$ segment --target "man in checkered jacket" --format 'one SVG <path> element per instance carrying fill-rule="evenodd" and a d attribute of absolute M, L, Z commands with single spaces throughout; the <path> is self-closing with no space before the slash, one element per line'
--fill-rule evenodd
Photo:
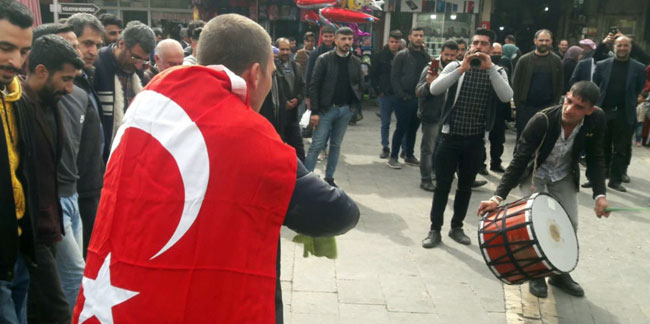
<path fill-rule="evenodd" d="M 496 110 L 499 102 L 509 102 L 513 94 L 504 69 L 492 63 L 489 54 L 495 38 L 494 32 L 480 28 L 475 31 L 469 50 L 462 61 L 448 64 L 437 79 L 430 86 L 431 95 L 442 95 L 446 93 L 446 100 L 441 121 L 441 138 L 435 158 L 437 186 L 434 192 L 432 208 L 430 213 L 431 223 L 430 231 L 422 243 L 424 248 L 432 248 L 441 242 L 441 228 L 454 173 L 458 173 L 458 183 L 454 201 L 454 211 L 449 236 L 458 243 L 468 245 L 472 242 L 463 231 L 463 223 L 471 196 L 471 187 L 483 162 L 484 142 L 485 134 L 493 127 Z"/>

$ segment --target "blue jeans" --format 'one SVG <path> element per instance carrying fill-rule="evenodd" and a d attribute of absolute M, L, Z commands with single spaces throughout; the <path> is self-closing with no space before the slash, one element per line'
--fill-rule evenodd
<path fill-rule="evenodd" d="M 65 297 L 72 311 L 76 303 L 77 296 L 81 285 L 85 263 L 82 252 L 83 246 L 83 239 L 81 219 L 78 206 L 78 194 L 72 196 L 59 198 L 63 212 L 63 219 L 65 235 L 61 241 L 56 244 L 56 265 Z"/>
<path fill-rule="evenodd" d="M 312 136 L 312 143 L 309 149 L 305 162 L 305 166 L 309 171 L 313 171 L 315 167 L 319 153 L 326 147 L 328 138 L 330 144 L 325 175 L 325 179 L 332 179 L 337 165 L 340 153 L 340 148 L 349 122 L 353 114 L 348 104 L 343 106 L 331 106 L 329 110 L 325 113 L 320 115 L 319 123 Z"/>
<path fill-rule="evenodd" d="M 10 282 L 8 281 L 0 280 L 0 323 L 23 324 L 27 322 L 26 310 L 27 294 L 29 286 L 29 272 L 25 265 L 22 254 L 19 251 L 14 269 L 14 279 Z"/>
<path fill-rule="evenodd" d="M 384 150 L 389 150 L 389 138 L 391 119 L 394 110 L 396 106 L 396 100 L 395 96 L 391 95 L 385 95 L 377 98 L 380 106 L 381 123 L 381 145 Z"/>

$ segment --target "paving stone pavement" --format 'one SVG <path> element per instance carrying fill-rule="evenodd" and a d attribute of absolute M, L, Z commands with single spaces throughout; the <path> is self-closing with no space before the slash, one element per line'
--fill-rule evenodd
<path fill-rule="evenodd" d="M 501 176 L 492 172 L 487 177 L 477 176 L 489 181 L 487 186 L 474 190 L 465 224 L 466 233 L 472 238 L 472 246 L 458 245 L 447 236 L 453 203 L 453 189 L 445 216 L 443 243 L 434 249 L 422 249 L 421 242 L 428 232 L 432 194 L 419 189 L 419 168 L 407 166 L 400 170 L 389 169 L 379 157 L 379 118 L 375 116 L 378 107 L 371 106 L 364 110 L 365 119 L 356 126 L 348 127 L 335 177 L 337 184 L 356 201 L 361 211 L 361 218 L 356 228 L 337 238 L 339 256 L 336 260 L 303 256 L 302 247 L 292 242 L 293 232 L 284 227 L 281 234 L 282 266 L 281 280 L 283 291 L 285 324 L 350 323 L 354 324 L 485 323 L 650 323 L 650 212 L 614 212 L 608 220 L 595 218 L 590 190 L 582 189 L 579 195 L 579 227 L 580 261 L 571 276 L 585 288 L 586 297 L 575 298 L 549 286 L 549 298 L 538 299 L 528 293 L 528 285 L 508 286 L 497 280 L 485 265 L 477 244 L 477 219 L 475 212 L 480 201 L 490 198 Z M 632 180 L 626 193 L 608 191 L 609 205 L 619 207 L 646 207 L 650 201 L 650 149 L 634 147 L 632 163 L 628 172 Z M 508 131 L 504 162 L 505 168 L 512 155 L 515 134 Z M 508 202 L 520 198 L 518 190 L 513 190 Z M 325 164 L 318 163 L 316 173 L 321 174 Z M 419 131 L 416 154 L 419 158 Z"/>

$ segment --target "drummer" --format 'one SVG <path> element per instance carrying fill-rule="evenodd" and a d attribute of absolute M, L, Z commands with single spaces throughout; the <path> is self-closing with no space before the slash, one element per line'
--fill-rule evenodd
<path fill-rule="evenodd" d="M 605 210 L 608 206 L 606 196 L 603 139 L 606 126 L 606 119 L 603 110 L 593 105 L 598 101 L 600 92 L 596 84 L 589 81 L 582 81 L 574 84 L 566 95 L 563 104 L 547 108 L 537 113 L 526 125 L 517 144 L 516 153 L 501 180 L 493 197 L 486 201 L 482 201 L 478 209 L 479 216 L 496 209 L 515 186 L 519 185 L 522 195 L 527 196 L 536 192 L 547 192 L 560 202 L 569 216 L 573 227 L 577 232 L 578 218 L 577 193 L 579 189 L 580 168 L 578 163 L 580 151 L 585 151 L 587 166 L 586 174 L 593 184 L 593 197 L 595 201 L 595 213 L 597 217 L 610 216 Z M 584 290 L 567 274 L 550 276 L 549 283 L 574 296 L 584 296 Z M 529 287 L 530 293 L 540 298 L 547 297 L 547 286 L 544 278 L 530 280 Z"/>

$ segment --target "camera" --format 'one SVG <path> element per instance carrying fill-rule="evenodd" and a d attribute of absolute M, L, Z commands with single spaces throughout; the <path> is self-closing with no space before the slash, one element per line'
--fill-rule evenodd
<path fill-rule="evenodd" d="M 478 58 L 474 58 L 470 60 L 470 65 L 472 68 L 476 68 L 480 67 L 482 63 L 480 59 Z"/>

